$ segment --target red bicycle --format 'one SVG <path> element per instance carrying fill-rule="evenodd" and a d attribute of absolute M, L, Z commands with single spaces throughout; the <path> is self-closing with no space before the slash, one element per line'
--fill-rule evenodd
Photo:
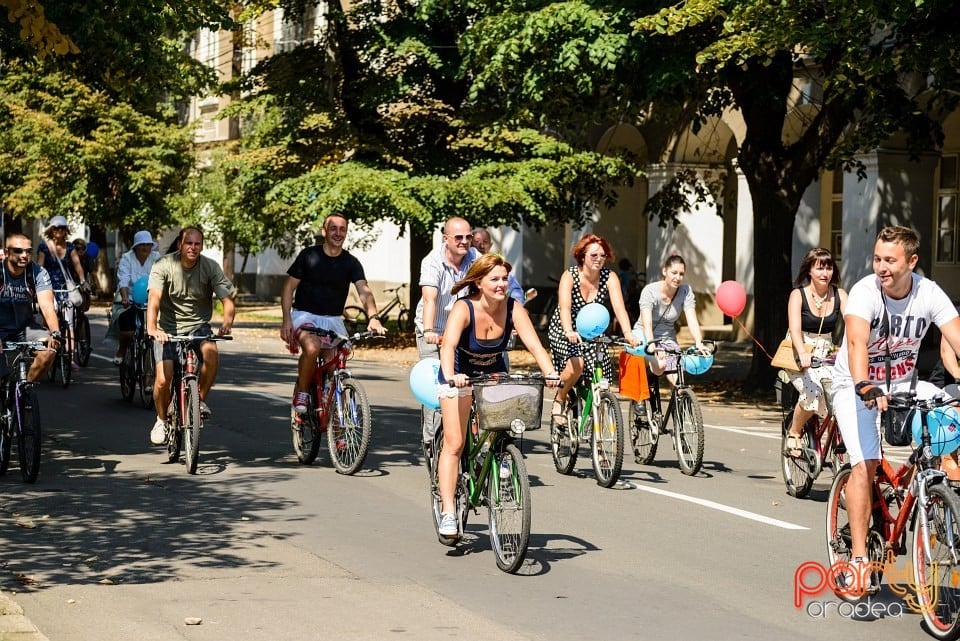
<path fill-rule="evenodd" d="M 300 331 L 310 332 L 329 341 L 329 347 L 336 349 L 335 357 L 325 363 L 319 357 L 313 380 L 308 389 L 309 402 L 307 412 L 301 415 L 291 409 L 291 424 L 293 445 L 300 464 L 310 465 L 317 457 L 322 437 L 326 434 L 331 460 L 337 471 L 342 474 L 353 474 L 359 470 L 368 452 L 371 435 L 371 411 L 365 390 L 346 368 L 346 363 L 352 355 L 351 342 L 380 337 L 376 332 L 360 332 L 348 337 L 340 336 L 331 331 L 303 326 Z"/>
<path fill-rule="evenodd" d="M 791 456 L 787 441 L 796 405 L 792 400 L 781 406 L 785 409 L 782 423 L 781 454 L 781 465 L 783 478 L 788 494 L 798 498 L 807 496 L 814 482 L 819 476 L 825 466 L 829 466 L 835 476 L 847 461 L 846 450 L 836 421 L 829 406 L 830 393 L 826 393 L 829 413 L 823 420 L 815 414 L 805 423 L 801 436 L 803 446 L 801 456 Z M 789 382 L 778 379 L 778 395 L 793 389 Z M 820 361 L 816 358 L 813 366 L 818 366 Z M 832 360 L 825 363 L 832 364 Z M 795 398 L 795 394 L 789 397 Z"/>

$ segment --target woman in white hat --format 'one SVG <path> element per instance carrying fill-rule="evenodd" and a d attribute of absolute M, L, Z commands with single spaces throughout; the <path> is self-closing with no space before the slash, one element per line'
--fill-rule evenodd
<path fill-rule="evenodd" d="M 86 275 L 78 253 L 73 244 L 67 240 L 69 231 L 68 222 L 64 216 L 57 215 L 51 218 L 44 232 L 44 239 L 40 242 L 37 253 L 37 263 L 49 273 L 57 301 L 62 301 L 68 297 L 67 291 L 76 285 L 83 286 L 86 282 Z M 64 317 L 70 327 L 72 338 L 74 326 L 74 317 L 73 308 L 69 306 L 64 311 Z M 70 366 L 74 369 L 80 369 L 73 361 Z"/>
<path fill-rule="evenodd" d="M 117 366 L 121 363 L 134 334 L 137 313 L 141 313 L 146 301 L 133 301 L 134 286 L 142 277 L 148 277 L 154 262 L 160 258 L 156 243 L 148 230 L 140 230 L 135 233 L 133 240 L 133 247 L 122 255 L 118 263 L 118 287 L 113 306 L 113 323 L 116 327 L 119 344 L 113 363 Z M 140 303 L 141 307 L 139 311 L 134 302 Z"/>

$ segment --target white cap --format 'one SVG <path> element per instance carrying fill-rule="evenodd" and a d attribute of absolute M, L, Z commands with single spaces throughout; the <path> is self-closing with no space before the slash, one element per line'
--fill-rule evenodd
<path fill-rule="evenodd" d="M 60 215 L 55 215 L 57 216 L 52 217 L 45 228 L 45 232 L 49 232 L 51 228 L 60 227 L 69 227 L 68 222 L 64 216 Z"/>
<path fill-rule="evenodd" d="M 141 230 L 136 232 L 133 239 L 133 247 L 144 244 L 151 245 L 153 249 L 157 249 L 158 245 L 152 238 L 150 232 L 146 230 Z"/>

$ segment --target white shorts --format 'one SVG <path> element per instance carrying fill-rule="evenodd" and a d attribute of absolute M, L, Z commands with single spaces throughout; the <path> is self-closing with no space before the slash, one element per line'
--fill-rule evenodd
<path fill-rule="evenodd" d="M 452 387 L 447 383 L 438 383 L 437 388 L 439 398 L 452 398 L 472 396 L 472 387 L 468 385 L 462 388 Z"/>
<path fill-rule="evenodd" d="M 342 317 L 338 316 L 323 316 L 317 315 L 304 311 L 293 309 L 291 311 L 291 320 L 294 331 L 304 326 L 311 326 L 316 328 L 335 332 L 339 336 L 346 337 L 350 335 L 345 327 Z"/>
<path fill-rule="evenodd" d="M 833 410 L 852 466 L 867 460 L 881 460 L 881 439 L 878 413 L 876 408 L 868 409 L 852 387 L 845 386 L 833 391 Z M 931 399 L 941 394 L 942 390 L 929 382 L 919 381 L 915 389 L 918 399 Z M 894 384 L 892 392 L 905 392 L 910 390 L 910 383 Z"/>

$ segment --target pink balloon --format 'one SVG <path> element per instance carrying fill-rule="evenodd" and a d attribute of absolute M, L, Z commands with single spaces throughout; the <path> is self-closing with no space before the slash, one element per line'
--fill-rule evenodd
<path fill-rule="evenodd" d="M 733 317 L 737 317 L 743 310 L 746 304 L 746 293 L 744 287 L 739 283 L 733 280 L 729 280 L 721 283 L 718 287 L 716 293 L 716 301 L 718 306 L 724 314 Z"/>

